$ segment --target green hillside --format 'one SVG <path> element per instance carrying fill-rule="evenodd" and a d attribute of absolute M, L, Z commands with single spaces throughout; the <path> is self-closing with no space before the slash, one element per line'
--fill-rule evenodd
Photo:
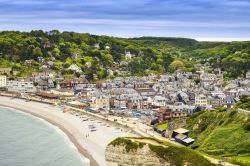
<path fill-rule="evenodd" d="M 152 73 L 160 74 L 168 72 L 172 72 L 178 69 L 186 71 L 195 71 L 194 64 L 199 63 L 204 64 L 209 63 L 212 68 L 221 67 L 223 71 L 227 71 L 226 76 L 230 78 L 244 77 L 244 75 L 250 67 L 250 42 L 233 42 L 229 43 L 215 42 L 199 42 L 193 39 L 161 37 L 121 38 L 93 35 L 85 33 L 65 32 L 61 32 L 54 30 L 47 32 L 38 30 L 29 32 L 9 31 L 4 31 L 0 32 L 0 67 L 11 67 L 15 70 L 20 72 L 18 76 L 26 76 L 35 71 L 42 71 L 47 62 L 53 61 L 53 66 L 49 68 L 57 72 L 60 71 L 63 75 L 73 77 L 82 74 L 86 75 L 87 79 L 92 80 L 104 79 L 115 76 L 132 75 L 136 75 L 140 76 Z M 81 69 L 81 73 L 75 72 L 68 68 L 74 63 Z M 130 52 L 133 56 L 132 58 L 126 58 L 126 52 Z M 38 57 L 43 57 L 45 62 L 38 62 Z M 25 60 L 31 60 L 30 65 L 24 65 Z M 114 70 L 114 75 L 109 73 L 108 70 Z M 118 71 L 126 71 L 126 73 Z"/>
<path fill-rule="evenodd" d="M 210 112 L 209 111 L 205 111 L 194 114 L 187 122 L 187 126 L 191 131 L 190 136 L 196 139 L 195 145 L 199 145 L 199 151 L 203 152 L 207 154 L 220 157 L 224 157 L 237 163 L 240 163 L 246 165 L 250 165 L 250 124 L 250 115 L 246 115 L 238 113 L 235 111 L 225 111 L 225 109 Z"/>

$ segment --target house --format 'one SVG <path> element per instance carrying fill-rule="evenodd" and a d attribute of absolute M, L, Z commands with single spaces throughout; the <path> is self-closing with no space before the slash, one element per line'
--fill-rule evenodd
<path fill-rule="evenodd" d="M 128 96 L 124 94 L 120 95 L 118 95 L 114 98 L 113 102 L 113 106 L 116 108 L 127 108 L 128 98 Z"/>
<path fill-rule="evenodd" d="M 149 89 L 150 88 L 149 85 L 145 84 L 145 82 L 135 82 L 134 85 L 134 89 Z"/>
<path fill-rule="evenodd" d="M 125 57 L 128 61 L 130 59 L 135 55 L 132 55 L 130 51 L 125 51 Z"/>
<path fill-rule="evenodd" d="M 136 91 L 142 96 L 155 96 L 156 94 L 156 93 L 153 89 L 147 88 L 143 89 L 137 89 Z"/>
<path fill-rule="evenodd" d="M 39 68 L 43 70 L 48 69 L 48 66 L 47 65 L 43 65 Z"/>
<path fill-rule="evenodd" d="M 25 60 L 25 62 L 23 63 L 28 64 L 32 64 L 32 60 L 31 59 L 29 60 Z"/>
<path fill-rule="evenodd" d="M 173 105 L 169 105 L 166 107 L 169 107 L 172 111 L 173 118 L 174 117 L 184 117 L 188 115 L 192 115 L 195 110 L 195 106 L 188 105 L 184 104 L 181 102 L 177 102 Z M 175 113 L 177 114 L 174 114 Z M 185 114 L 182 114 L 183 113 Z"/>
<path fill-rule="evenodd" d="M 73 58 L 71 59 L 76 59 L 80 57 L 81 56 L 77 53 L 73 53 L 71 57 Z"/>
<path fill-rule="evenodd" d="M 43 90 L 47 90 L 48 88 L 48 82 L 44 80 L 41 80 L 36 82 L 37 84 L 36 88 L 37 87 L 39 89 Z"/>
<path fill-rule="evenodd" d="M 246 74 L 246 79 L 250 80 L 250 72 L 249 70 Z"/>
<path fill-rule="evenodd" d="M 86 79 L 82 78 L 71 78 L 73 79 L 67 78 L 69 79 L 65 79 L 59 82 L 60 87 L 64 89 L 71 89 L 78 85 L 79 84 L 87 84 L 88 82 Z"/>
<path fill-rule="evenodd" d="M 193 143 L 195 140 L 189 137 L 188 138 L 189 130 L 187 130 L 183 128 L 179 128 L 174 130 L 173 129 L 172 138 L 174 138 L 176 141 L 177 142 L 183 145 L 188 146 L 192 144 L 193 144 Z"/>
<path fill-rule="evenodd" d="M 100 49 L 100 44 L 99 43 L 95 43 L 94 46 L 94 48 L 99 49 Z"/>
<path fill-rule="evenodd" d="M 197 106 L 206 107 L 208 105 L 208 101 L 205 95 L 201 94 L 200 95 L 196 95 L 195 98 L 195 105 Z"/>
<path fill-rule="evenodd" d="M 223 106 L 226 108 L 233 108 L 233 105 L 236 104 L 237 101 L 236 100 L 232 95 L 227 95 L 229 96 L 226 96 L 223 102 Z"/>
<path fill-rule="evenodd" d="M 114 76 L 112 75 L 114 75 L 114 71 L 110 69 L 107 70 L 108 75 Z"/>
<path fill-rule="evenodd" d="M 175 112 L 171 112 L 171 116 L 172 118 L 176 118 L 187 117 L 187 113 L 186 112 L 178 111 L 173 111 Z"/>
<path fill-rule="evenodd" d="M 7 77 L 4 75 L 0 75 L 0 87 L 6 87 L 7 83 Z"/>
<path fill-rule="evenodd" d="M 171 116 L 171 112 L 172 110 L 166 107 L 162 107 L 164 106 L 160 107 L 157 115 L 158 119 L 160 122 L 164 122 L 168 120 L 171 120 L 172 118 Z"/>
<path fill-rule="evenodd" d="M 168 99 L 166 97 L 162 96 L 155 96 L 152 101 L 152 106 L 157 107 L 166 106 Z"/>
<path fill-rule="evenodd" d="M 214 82 L 217 78 L 218 77 L 214 74 L 209 73 L 206 71 L 204 71 L 200 76 L 201 85 L 204 86 L 206 86 Z"/>
<path fill-rule="evenodd" d="M 186 93 L 181 91 L 181 92 L 178 93 L 177 96 L 178 101 L 183 103 L 186 104 L 189 102 L 189 97 Z"/>
<path fill-rule="evenodd" d="M 112 67 L 113 68 L 118 68 L 119 67 L 119 63 L 115 62 L 113 62 Z"/>
<path fill-rule="evenodd" d="M 5 74 L 10 75 L 12 69 L 10 68 L 0 68 L 0 74 Z"/>
<path fill-rule="evenodd" d="M 53 89 L 49 91 L 51 92 L 51 93 L 58 96 L 62 98 L 62 97 L 65 98 L 73 98 L 74 96 L 74 91 L 67 89 Z"/>
<path fill-rule="evenodd" d="M 141 105 L 142 97 L 139 95 L 133 95 L 129 97 L 128 104 L 128 108 L 131 109 L 141 109 Z"/>
<path fill-rule="evenodd" d="M 183 128 L 179 128 L 174 130 L 173 129 L 172 136 L 174 139 L 178 134 L 182 134 L 188 136 L 189 132 L 190 131 Z"/>
<path fill-rule="evenodd" d="M 12 71 L 13 76 L 15 76 L 19 74 L 20 72 L 21 71 L 13 70 Z"/>
<path fill-rule="evenodd" d="M 43 47 L 46 48 L 50 48 L 54 45 L 52 44 L 48 41 L 44 43 Z"/>
<path fill-rule="evenodd" d="M 49 67 L 53 67 L 54 66 L 54 62 L 52 61 L 48 61 L 47 64 Z"/>
<path fill-rule="evenodd" d="M 100 109 L 109 109 L 110 107 L 110 102 L 108 96 L 105 95 L 98 91 L 99 92 L 95 92 L 92 96 L 91 100 L 90 105 L 91 108 Z"/>
<path fill-rule="evenodd" d="M 36 91 L 36 89 L 33 83 L 34 82 L 30 82 L 22 80 L 20 81 L 7 81 L 7 87 L 8 91 L 15 92 L 23 93 L 27 92 L 32 93 Z"/>
<path fill-rule="evenodd" d="M 216 97 L 209 96 L 208 99 L 208 104 L 212 105 L 214 108 L 222 106 L 223 100 L 218 96 L 214 96 Z"/>
<path fill-rule="evenodd" d="M 44 58 L 42 57 L 37 57 L 37 61 L 41 63 L 44 62 Z"/>
<path fill-rule="evenodd" d="M 72 64 L 69 68 L 69 69 L 78 73 L 81 73 L 82 71 L 82 69 L 78 66 L 76 64 Z"/>
<path fill-rule="evenodd" d="M 91 62 L 86 62 L 85 65 L 88 69 L 89 68 L 92 66 Z"/>
<path fill-rule="evenodd" d="M 109 50 L 111 47 L 108 45 L 106 45 L 105 48 L 105 50 Z"/>

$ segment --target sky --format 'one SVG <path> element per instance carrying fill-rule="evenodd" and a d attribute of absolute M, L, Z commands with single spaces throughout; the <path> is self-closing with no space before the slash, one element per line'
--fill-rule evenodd
<path fill-rule="evenodd" d="M 178 37 L 193 38 L 202 41 L 225 41 L 250 40 L 250 0 L 0 0 L 0 30 L 15 30 L 26 31 L 43 29 L 47 31 L 55 29 L 62 31 L 70 31 L 112 36 L 123 37 L 157 36 L 162 37 Z"/>

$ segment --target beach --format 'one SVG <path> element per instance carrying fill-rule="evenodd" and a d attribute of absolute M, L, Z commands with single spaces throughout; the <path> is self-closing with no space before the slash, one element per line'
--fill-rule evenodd
<path fill-rule="evenodd" d="M 0 106 L 3 106 L 16 109 L 17 110 L 25 112 L 45 120 L 51 124 L 58 127 L 67 135 L 70 140 L 75 146 L 81 155 L 89 159 L 91 166 L 98 166 L 96 165 L 104 166 L 106 165 L 105 156 L 105 151 L 106 147 L 110 142 L 118 137 L 131 136 L 136 136 L 132 134 L 127 130 L 112 125 L 112 123 L 108 123 L 99 119 L 96 119 L 83 113 L 79 113 L 69 112 L 64 113 L 62 108 L 60 107 L 37 102 L 28 101 L 21 99 L 0 96 Z"/>

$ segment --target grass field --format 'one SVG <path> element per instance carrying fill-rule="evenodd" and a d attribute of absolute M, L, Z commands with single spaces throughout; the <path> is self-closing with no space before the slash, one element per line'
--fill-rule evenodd
<path fill-rule="evenodd" d="M 155 127 L 158 129 L 164 130 L 168 128 L 169 127 L 169 123 L 161 123 L 163 124 L 159 124 Z"/>

